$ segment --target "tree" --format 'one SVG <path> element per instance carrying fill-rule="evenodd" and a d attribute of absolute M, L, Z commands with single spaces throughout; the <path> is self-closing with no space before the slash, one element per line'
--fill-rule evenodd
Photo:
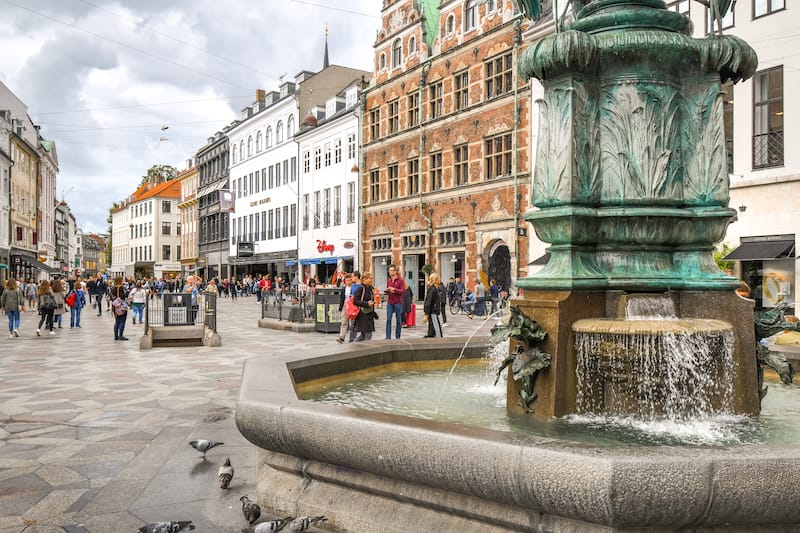
<path fill-rule="evenodd" d="M 727 243 L 723 243 L 720 247 L 715 249 L 713 253 L 714 259 L 720 269 L 727 273 L 732 271 L 734 266 L 734 262 L 730 260 L 724 260 L 724 258 L 731 253 L 734 249 L 730 247 Z"/>
<path fill-rule="evenodd" d="M 143 185 L 148 182 L 153 183 L 160 183 L 171 180 L 177 176 L 178 172 L 176 168 L 170 165 L 165 165 L 155 164 L 148 169 L 146 175 L 142 177 L 139 186 Z"/>
<path fill-rule="evenodd" d="M 107 218 L 108 228 L 108 237 L 106 243 L 106 248 L 105 252 L 106 258 L 105 262 L 107 267 L 112 265 L 113 227 L 112 223 L 113 217 L 113 211 L 119 207 L 119 202 L 114 202 L 109 210 L 109 214 Z"/>

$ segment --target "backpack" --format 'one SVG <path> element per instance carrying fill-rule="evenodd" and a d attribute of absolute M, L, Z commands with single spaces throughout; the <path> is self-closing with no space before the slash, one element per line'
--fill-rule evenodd
<path fill-rule="evenodd" d="M 129 308 L 127 302 L 123 299 L 118 296 L 112 301 L 112 305 L 114 312 L 115 316 L 122 316 L 127 312 Z"/>
<path fill-rule="evenodd" d="M 70 292 L 65 300 L 66 305 L 70 307 L 74 307 L 76 298 L 76 294 L 74 290 L 72 291 L 70 291 Z"/>
<path fill-rule="evenodd" d="M 353 296 L 346 298 L 344 304 L 344 308 L 346 315 L 349 320 L 355 320 L 360 312 L 359 307 L 353 303 Z"/>
<path fill-rule="evenodd" d="M 56 303 L 52 293 L 46 292 L 43 296 L 43 302 L 40 310 L 47 312 L 54 311 L 56 307 Z"/>

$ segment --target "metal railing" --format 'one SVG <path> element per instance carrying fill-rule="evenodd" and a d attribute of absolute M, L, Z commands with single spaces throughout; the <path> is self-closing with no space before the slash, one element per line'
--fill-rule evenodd
<path fill-rule="evenodd" d="M 304 293 L 297 295 L 290 293 L 272 290 L 274 291 L 262 292 L 261 311 L 261 318 L 267 318 L 276 319 L 280 321 L 301 322 L 306 323 L 315 321 L 315 304 L 313 296 L 308 299 Z"/>
<path fill-rule="evenodd" d="M 145 321 L 145 335 L 151 326 L 206 326 L 216 332 L 216 319 L 217 297 L 212 294 L 199 293 L 193 302 L 192 293 L 173 293 L 165 292 L 158 297 L 146 299 L 144 311 Z"/>

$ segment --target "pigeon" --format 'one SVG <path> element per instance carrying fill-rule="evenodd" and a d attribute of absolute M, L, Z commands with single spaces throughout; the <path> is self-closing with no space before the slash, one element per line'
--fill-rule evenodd
<path fill-rule="evenodd" d="M 191 521 L 167 521 L 165 522 L 157 522 L 148 524 L 139 528 L 138 533 L 177 533 L 183 531 L 194 530 L 195 528 Z"/>
<path fill-rule="evenodd" d="M 252 527 L 248 528 L 242 529 L 242 533 L 277 533 L 286 527 L 293 519 L 293 517 L 287 517 L 282 519 L 273 521 L 259 523 Z"/>
<path fill-rule="evenodd" d="M 313 525 L 317 523 L 323 522 L 327 520 L 327 518 L 323 516 L 310 517 L 306 516 L 307 517 L 298 517 L 293 520 L 289 525 L 289 531 L 296 533 L 302 532 L 307 530 Z"/>
<path fill-rule="evenodd" d="M 226 458 L 225 464 L 219 467 L 218 473 L 218 477 L 220 488 L 230 490 L 229 486 L 234 475 L 234 467 L 232 466 L 229 458 Z"/>
<path fill-rule="evenodd" d="M 225 444 L 222 442 L 216 442 L 204 439 L 198 439 L 190 442 L 189 445 L 198 451 L 202 453 L 202 458 L 205 459 L 206 453 L 214 447 Z"/>
<path fill-rule="evenodd" d="M 252 501 L 246 495 L 239 498 L 242 503 L 242 510 L 244 517 L 248 522 L 251 526 L 257 521 L 261 514 L 261 510 L 260 506 L 256 503 Z"/>

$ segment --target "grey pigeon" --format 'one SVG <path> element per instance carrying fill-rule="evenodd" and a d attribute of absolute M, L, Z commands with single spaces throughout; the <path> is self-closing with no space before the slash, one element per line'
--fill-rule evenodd
<path fill-rule="evenodd" d="M 183 531 L 194 530 L 195 528 L 191 521 L 168 521 L 166 522 L 157 522 L 148 524 L 139 528 L 138 533 L 177 533 Z"/>
<path fill-rule="evenodd" d="M 280 531 L 293 520 L 293 517 L 287 517 L 282 519 L 273 521 L 259 523 L 252 527 L 248 528 L 242 529 L 242 533 L 276 533 Z"/>
<path fill-rule="evenodd" d="M 202 453 L 202 458 L 204 459 L 207 452 L 211 449 L 217 446 L 225 444 L 222 442 L 216 442 L 204 439 L 198 439 L 190 442 L 189 445 L 193 447 L 196 450 Z"/>
<path fill-rule="evenodd" d="M 256 503 L 252 501 L 246 495 L 239 498 L 242 503 L 242 510 L 244 517 L 251 526 L 257 521 L 261 514 L 261 510 L 260 506 Z"/>
<path fill-rule="evenodd" d="M 220 488 L 230 490 L 229 486 L 234 475 L 234 469 L 228 457 L 223 465 L 219 467 L 218 473 L 218 477 Z"/>
<path fill-rule="evenodd" d="M 326 517 L 322 516 L 311 517 L 305 516 L 307 517 L 298 517 L 293 520 L 289 525 L 289 531 L 296 533 L 302 532 L 308 530 L 312 525 L 326 521 Z"/>

